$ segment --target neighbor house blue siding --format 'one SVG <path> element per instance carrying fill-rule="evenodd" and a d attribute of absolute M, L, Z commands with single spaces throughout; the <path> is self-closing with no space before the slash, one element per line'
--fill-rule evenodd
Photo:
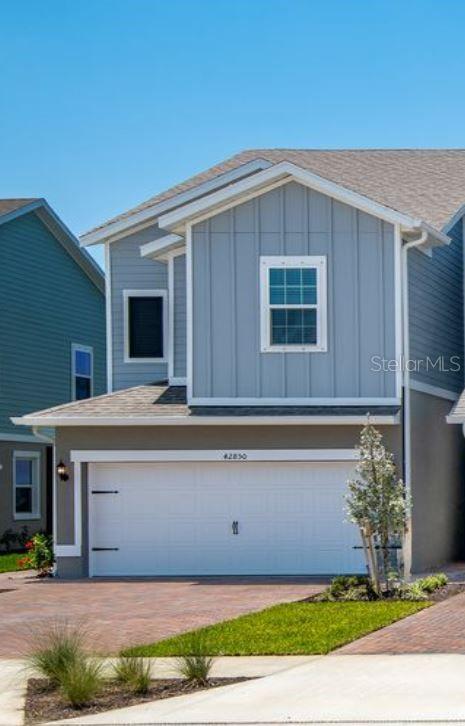
<path fill-rule="evenodd" d="M 463 307 L 463 223 L 461 218 L 448 233 L 452 240 L 450 245 L 434 249 L 431 258 L 415 249 L 409 252 L 409 308 L 410 330 L 410 354 L 412 370 L 411 378 L 420 382 L 456 392 L 462 392 L 464 382 L 463 365 L 463 332 L 464 328 Z M 453 370 L 457 361 L 460 366 L 458 370 Z"/>
<path fill-rule="evenodd" d="M 28 430 L 12 425 L 10 418 L 70 401 L 72 395 L 71 380 L 71 347 L 73 343 L 92 346 L 94 353 L 94 395 L 104 393 L 106 389 L 105 342 L 105 304 L 104 295 L 35 213 L 31 212 L 0 225 L 0 433 L 26 434 Z"/>
<path fill-rule="evenodd" d="M 193 226 L 192 258 L 193 265 L 193 396 L 203 398 L 392 398 L 396 395 L 395 372 L 379 372 L 371 359 L 375 356 L 395 359 L 394 229 L 391 225 L 296 183 L 292 182 Z M 260 353 L 260 287 L 259 264 L 261 255 L 325 255 L 327 260 L 328 292 L 328 352 L 284 353 Z"/>

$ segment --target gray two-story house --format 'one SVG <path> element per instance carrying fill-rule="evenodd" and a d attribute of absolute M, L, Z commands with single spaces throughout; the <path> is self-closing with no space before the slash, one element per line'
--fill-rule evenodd
<path fill-rule="evenodd" d="M 86 398 L 106 391 L 105 360 L 105 312 L 104 277 L 101 270 L 44 199 L 0 199 L 0 536 L 7 532 L 5 543 L 15 547 L 14 535 L 26 528 L 30 534 L 40 530 L 53 530 L 53 429 L 17 428 L 10 419 L 47 406 Z"/>
<path fill-rule="evenodd" d="M 458 557 L 462 552 L 464 508 L 464 449 L 461 429 L 445 420 L 463 387 L 463 206 L 465 202 L 465 150 L 359 151 L 255 150 L 243 152 L 84 234 L 82 245 L 105 243 L 107 304 L 107 375 L 110 394 L 16 419 L 18 423 L 56 428 L 56 458 L 64 463 L 69 480 L 56 479 L 58 574 L 80 576 L 257 574 L 286 575 L 359 572 L 364 569 L 357 530 L 347 521 L 344 496 L 358 458 L 356 445 L 368 412 L 393 452 L 414 504 L 405 551 L 407 570 L 421 570 Z"/>

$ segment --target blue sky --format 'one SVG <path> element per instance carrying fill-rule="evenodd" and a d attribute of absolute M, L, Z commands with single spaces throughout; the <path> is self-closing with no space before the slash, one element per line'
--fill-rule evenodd
<path fill-rule="evenodd" d="M 118 0 L 21 0 L 2 4 L 0 31 L 0 197 L 44 196 L 77 234 L 228 156 L 250 147 L 465 147 L 465 4 L 460 0 Z"/>

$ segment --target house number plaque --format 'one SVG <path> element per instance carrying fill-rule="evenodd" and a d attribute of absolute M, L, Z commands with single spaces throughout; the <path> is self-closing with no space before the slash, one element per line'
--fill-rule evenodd
<path fill-rule="evenodd" d="M 222 456 L 223 460 L 230 461 L 243 461 L 247 460 L 248 456 L 245 452 L 225 452 Z"/>

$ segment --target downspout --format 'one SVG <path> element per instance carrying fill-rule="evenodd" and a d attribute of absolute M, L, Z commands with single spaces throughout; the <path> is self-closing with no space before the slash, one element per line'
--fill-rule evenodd
<path fill-rule="evenodd" d="M 38 426 L 32 426 L 32 431 L 34 436 L 41 441 L 50 445 L 54 445 L 54 440 L 52 437 L 48 436 L 45 434 L 40 432 L 40 427 Z"/>
<path fill-rule="evenodd" d="M 409 365 L 410 355 L 409 314 L 408 253 L 410 249 L 419 247 L 427 241 L 428 232 L 423 230 L 419 238 L 406 243 L 402 247 L 402 237 L 400 236 L 402 263 L 402 334 L 403 340 L 402 344 L 403 352 L 402 358 L 403 380 L 403 402 L 404 414 L 403 419 L 404 423 L 403 430 L 404 456 L 404 482 L 408 499 L 411 500 L 412 487 L 411 482 L 411 417 L 410 376 Z M 407 530 L 404 543 L 404 568 L 406 579 L 411 575 L 412 555 L 412 522 L 411 511 L 408 511 Z"/>

